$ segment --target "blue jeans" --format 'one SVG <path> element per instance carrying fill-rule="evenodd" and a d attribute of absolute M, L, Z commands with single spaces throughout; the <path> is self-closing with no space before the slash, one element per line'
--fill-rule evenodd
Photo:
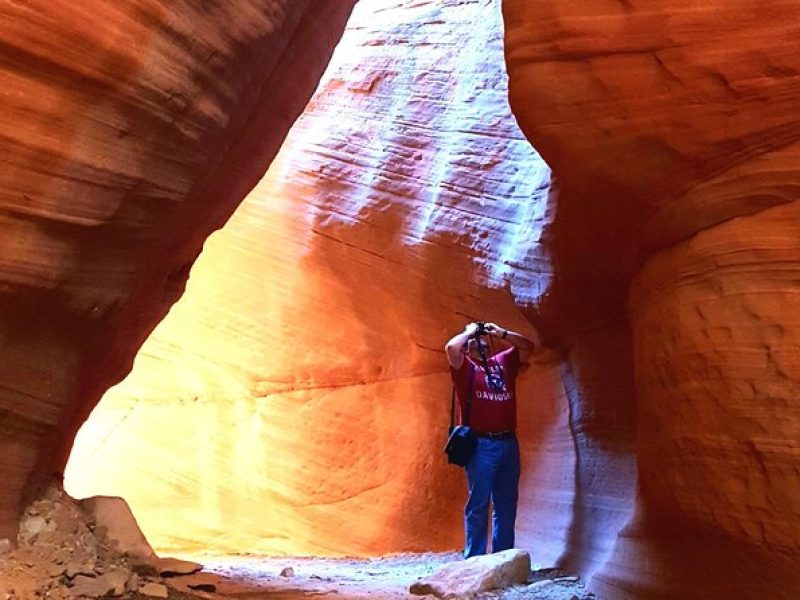
<path fill-rule="evenodd" d="M 497 552 L 514 547 L 514 532 L 517 509 L 520 472 L 519 446 L 516 437 L 498 440 L 486 438 L 479 438 L 477 448 L 466 468 L 469 494 L 465 509 L 465 523 L 466 541 L 464 553 L 465 558 L 486 553 L 487 543 L 489 506 L 491 501 L 493 526 L 492 551 Z"/>

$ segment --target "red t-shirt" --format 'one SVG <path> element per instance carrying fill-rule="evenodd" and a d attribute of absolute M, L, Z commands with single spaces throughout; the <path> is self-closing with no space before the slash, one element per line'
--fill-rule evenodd
<path fill-rule="evenodd" d="M 491 356 L 488 360 L 490 371 L 501 373 L 504 384 L 502 390 L 489 386 L 482 363 L 474 361 L 468 354 L 459 369 L 450 368 L 452 379 L 459 398 L 459 406 L 462 424 L 466 409 L 466 401 L 470 388 L 470 378 L 472 374 L 472 399 L 469 424 L 476 432 L 484 433 L 516 430 L 516 394 L 515 385 L 520 365 L 519 350 L 515 347 L 510 347 Z"/>

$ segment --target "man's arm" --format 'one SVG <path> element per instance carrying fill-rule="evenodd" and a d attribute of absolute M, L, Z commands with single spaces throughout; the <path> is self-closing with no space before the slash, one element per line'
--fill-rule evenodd
<path fill-rule="evenodd" d="M 458 370 L 463 364 L 469 338 L 475 334 L 478 326 L 474 323 L 469 323 L 461 333 L 457 334 L 446 343 L 445 349 L 450 366 Z"/>
<path fill-rule="evenodd" d="M 486 329 L 493 338 L 502 340 L 510 343 L 518 348 L 520 355 L 520 361 L 524 363 L 528 360 L 533 353 L 541 349 L 541 342 L 537 333 L 534 333 L 533 340 L 517 332 L 503 328 L 493 323 L 486 323 Z"/>

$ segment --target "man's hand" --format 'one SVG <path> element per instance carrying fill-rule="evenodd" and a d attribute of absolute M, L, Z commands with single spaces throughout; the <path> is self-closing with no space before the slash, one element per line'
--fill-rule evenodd
<path fill-rule="evenodd" d="M 502 337 L 502 334 L 505 330 L 496 324 L 491 322 L 486 322 L 485 327 L 486 331 L 493 335 L 498 337 Z"/>
<path fill-rule="evenodd" d="M 533 340 L 514 331 L 503 328 L 493 322 L 485 322 L 484 327 L 485 332 L 495 338 L 503 340 L 517 347 L 520 352 L 520 359 L 524 363 L 532 353 L 539 350 L 541 345 L 538 335 L 534 330 Z M 459 369 L 464 361 L 464 357 L 468 349 L 468 343 L 478 332 L 478 324 L 474 322 L 466 325 L 463 332 L 457 334 L 446 344 L 445 348 L 449 363 L 454 369 Z"/>
<path fill-rule="evenodd" d="M 473 322 L 466 325 L 463 332 L 457 334 L 449 340 L 445 347 L 446 352 L 449 364 L 454 368 L 459 369 L 462 365 L 464 361 L 464 357 L 467 351 L 470 339 L 478 333 L 478 324 Z"/>

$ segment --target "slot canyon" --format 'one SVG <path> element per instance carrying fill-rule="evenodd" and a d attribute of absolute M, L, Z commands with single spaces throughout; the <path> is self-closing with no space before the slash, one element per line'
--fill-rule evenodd
<path fill-rule="evenodd" d="M 795 599 L 800 588 L 800 127 L 795 108 L 800 97 L 800 0 L 417 0 L 82 0 L 0 0 L 0 109 L 4 115 L 0 159 L 0 586 L 5 598 L 67 598 L 121 566 L 86 540 L 115 524 L 76 524 L 72 503 L 101 520 L 105 497 L 123 497 L 146 538 L 142 552 L 193 558 L 240 555 L 362 560 L 417 555 L 440 561 L 463 548 L 464 475 L 441 452 L 449 424 L 451 382 L 443 345 L 469 321 L 490 320 L 544 341 L 518 382 L 518 433 L 523 460 L 516 542 L 537 566 L 574 576 L 598 599 Z M 42 567 L 50 583 L 29 582 L 38 549 L 57 542 L 73 549 L 89 545 L 101 570 Z M 124 578 L 116 596 L 143 597 L 136 585 Z M 237 597 L 301 598 L 285 592 Z M 550 598 L 531 590 L 509 598 Z M 130 516 L 116 502 L 108 514 Z M 190 597 L 170 587 L 170 599 Z"/>

